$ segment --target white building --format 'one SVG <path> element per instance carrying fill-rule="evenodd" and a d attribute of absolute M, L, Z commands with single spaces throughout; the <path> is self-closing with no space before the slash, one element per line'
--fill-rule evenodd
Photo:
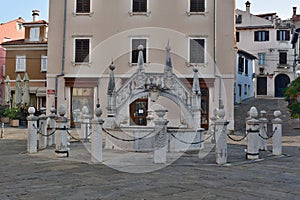
<path fill-rule="evenodd" d="M 238 104 L 247 99 L 254 97 L 254 84 L 253 79 L 254 77 L 255 59 L 257 59 L 255 56 L 243 50 L 239 49 L 237 53 L 236 66 L 236 79 L 234 93 L 235 100 L 235 104 Z"/>
<path fill-rule="evenodd" d="M 255 82 L 255 97 L 283 97 L 283 91 L 294 78 L 293 68 L 294 54 L 290 42 L 293 26 L 290 20 L 282 20 L 276 16 L 276 13 L 271 13 L 259 15 L 253 15 L 250 11 L 250 2 L 246 1 L 246 11 L 236 9 L 236 33 L 237 47 L 242 49 L 256 56 L 257 60 L 255 70 L 256 77 Z"/>

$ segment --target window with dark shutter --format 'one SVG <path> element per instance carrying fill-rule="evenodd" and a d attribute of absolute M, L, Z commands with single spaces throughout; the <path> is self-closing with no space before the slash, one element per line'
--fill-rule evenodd
<path fill-rule="evenodd" d="M 248 65 L 248 61 L 250 60 L 246 59 L 245 60 L 245 74 L 247 77 L 249 72 Z"/>
<path fill-rule="evenodd" d="M 279 52 L 279 64 L 284 65 L 288 64 L 287 63 L 287 52 Z"/>
<path fill-rule="evenodd" d="M 242 15 L 238 15 L 240 14 L 236 15 L 236 24 L 241 24 L 242 22 Z"/>
<path fill-rule="evenodd" d="M 79 13 L 90 13 L 90 0 L 77 0 L 76 5 L 76 12 Z"/>
<path fill-rule="evenodd" d="M 141 44 L 143 47 L 143 58 L 145 63 L 147 62 L 146 58 L 147 58 L 146 54 L 147 50 L 146 52 L 147 46 L 146 47 L 147 40 L 145 39 L 132 39 L 132 46 L 131 59 L 131 63 L 138 63 L 138 56 L 139 52 L 138 48 Z"/>
<path fill-rule="evenodd" d="M 254 41 L 269 41 L 269 31 L 255 31 L 254 34 Z"/>
<path fill-rule="evenodd" d="M 289 41 L 290 39 L 290 31 L 288 30 L 277 30 L 277 41 Z"/>
<path fill-rule="evenodd" d="M 205 10 L 205 0 L 190 0 L 190 12 L 204 12 Z"/>
<path fill-rule="evenodd" d="M 205 61 L 205 40 L 203 39 L 190 39 L 190 63 L 204 63 Z"/>
<path fill-rule="evenodd" d="M 238 71 L 240 74 L 244 72 L 244 58 L 241 56 L 239 56 L 238 65 Z"/>
<path fill-rule="evenodd" d="M 236 42 L 240 42 L 240 32 L 236 32 Z"/>
<path fill-rule="evenodd" d="M 132 11 L 135 12 L 147 12 L 147 0 L 133 0 L 133 4 L 132 4 L 133 6 Z"/>
<path fill-rule="evenodd" d="M 90 44 L 90 40 L 88 39 L 76 39 L 75 42 L 75 62 L 77 63 L 85 62 L 89 62 L 89 58 Z"/>

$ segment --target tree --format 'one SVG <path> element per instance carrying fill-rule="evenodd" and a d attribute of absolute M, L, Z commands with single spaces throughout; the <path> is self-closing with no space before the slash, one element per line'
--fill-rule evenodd
<path fill-rule="evenodd" d="M 291 83 L 288 88 L 287 87 L 284 94 L 285 96 L 285 100 L 288 101 L 288 107 L 291 114 L 291 118 L 298 118 L 299 120 L 299 127 L 300 125 L 300 77 L 298 77 L 298 78 L 291 82 Z"/>

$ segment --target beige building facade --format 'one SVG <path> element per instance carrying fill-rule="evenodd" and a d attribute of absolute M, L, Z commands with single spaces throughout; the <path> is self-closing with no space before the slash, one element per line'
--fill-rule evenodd
<path fill-rule="evenodd" d="M 67 108 L 67 115 L 71 120 L 69 125 L 74 126 L 80 121 L 81 108 L 86 105 L 92 114 L 97 102 L 101 104 L 105 117 L 107 113 L 106 109 L 107 103 L 107 90 L 110 70 L 109 66 L 113 60 L 115 67 L 114 73 L 117 90 L 137 71 L 138 46 L 142 45 L 146 72 L 157 73 L 163 73 L 166 60 L 166 47 L 169 43 L 174 74 L 184 82 L 188 88 L 192 88 L 193 70 L 194 66 L 199 67 L 199 78 L 202 95 L 201 100 L 201 123 L 203 128 L 208 128 L 214 108 L 218 107 L 221 99 L 225 107 L 226 118 L 231 122 L 229 126 L 233 127 L 234 108 L 233 91 L 235 68 L 234 35 L 234 20 L 235 0 L 229 0 L 97 0 L 50 0 L 48 50 L 47 91 L 47 109 L 54 105 L 58 107 L 63 103 Z M 133 113 L 141 106 L 152 110 L 162 106 L 169 110 L 168 116 L 171 126 L 177 126 L 181 123 L 180 108 L 173 102 L 166 98 L 158 98 L 157 102 L 152 102 L 146 95 L 127 106 L 132 119 L 138 116 Z M 148 125 L 142 120 L 131 119 L 130 125 Z"/>

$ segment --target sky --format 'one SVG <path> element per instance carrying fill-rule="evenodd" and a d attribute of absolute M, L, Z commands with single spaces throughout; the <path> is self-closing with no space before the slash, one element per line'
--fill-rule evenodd
<path fill-rule="evenodd" d="M 48 21 L 48 14 L 49 0 L 0 0 L 0 23 L 4 23 L 19 18 L 17 17 L 22 17 L 24 20 L 29 22 L 32 21 L 32 10 L 36 9 L 40 11 L 40 14 L 39 19 L 42 19 Z"/>
<path fill-rule="evenodd" d="M 251 2 L 250 12 L 253 14 L 272 13 L 276 12 L 278 16 L 282 19 L 286 19 L 291 18 L 292 14 L 292 7 L 296 6 L 297 8 L 297 13 L 300 14 L 300 0 L 249 0 L 250 4 Z M 236 7 L 241 10 L 246 10 L 245 2 L 248 0 L 236 0 Z"/>
<path fill-rule="evenodd" d="M 0 0 L 1 4 L 0 9 L 0 23 L 8 22 L 19 17 L 21 17 L 27 21 L 32 21 L 31 11 L 35 9 L 40 10 L 40 19 L 48 20 L 48 10 L 49 0 Z M 287 19 L 291 17 L 292 13 L 292 7 L 297 5 L 297 13 L 300 13 L 299 9 L 300 5 L 300 0 L 249 0 L 251 3 L 251 13 L 256 14 L 275 12 L 277 13 L 279 17 L 283 19 Z M 242 10 L 245 10 L 245 2 L 248 0 L 236 0 L 236 7 Z"/>

